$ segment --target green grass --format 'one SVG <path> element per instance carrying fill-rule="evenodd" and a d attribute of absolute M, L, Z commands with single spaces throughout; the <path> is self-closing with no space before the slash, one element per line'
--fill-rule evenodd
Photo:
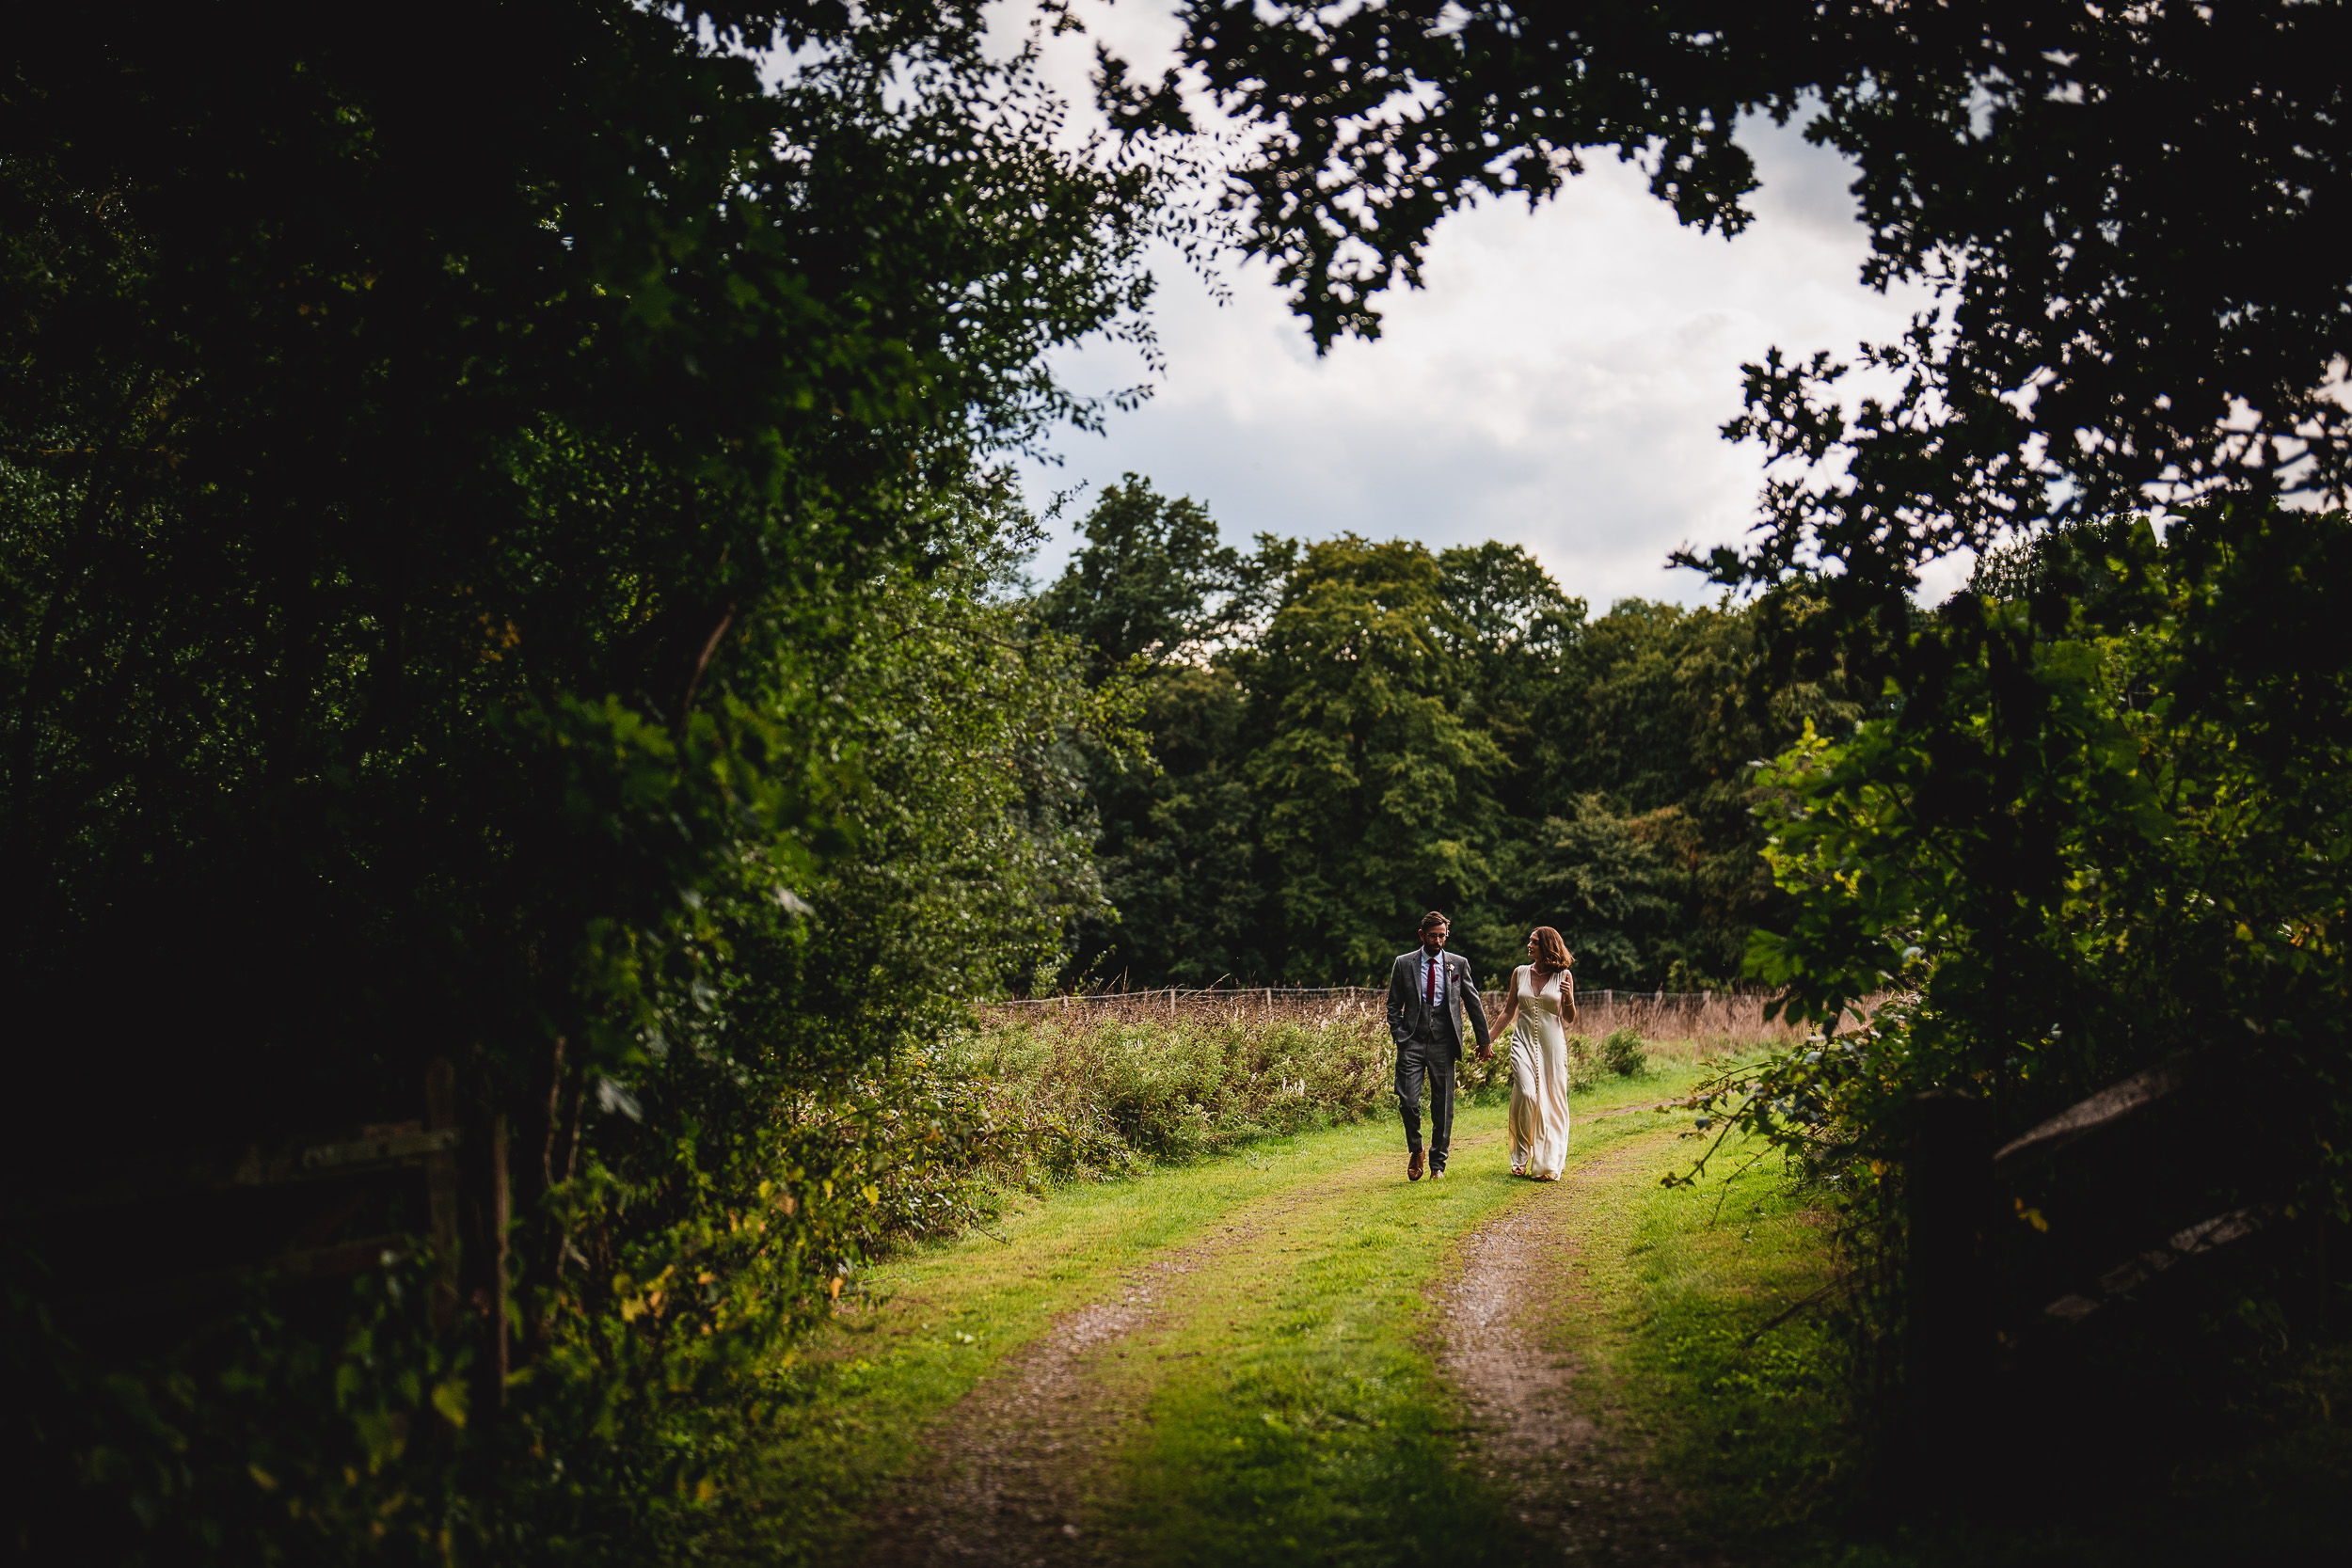
<path fill-rule="evenodd" d="M 1839 1515 L 1864 1468 L 1855 1449 L 1860 1433 L 1840 1378 L 1841 1345 L 1820 1307 L 1807 1308 L 1769 1328 L 1785 1311 L 1815 1294 L 1832 1277 L 1823 1217 L 1789 1188 L 1775 1162 L 1745 1164 L 1737 1147 L 1723 1149 L 1697 1186 L 1662 1187 L 1649 1171 L 1629 1174 L 1599 1212 L 1584 1250 L 1587 1291 L 1605 1305 L 1601 1311 L 1562 1321 L 1558 1342 L 1596 1370 L 1582 1396 L 1615 1407 L 1613 1421 L 1625 1453 L 1658 1469 L 1690 1501 L 1689 1527 L 1744 1556 L 1819 1545 L 1819 1520 Z M 1695 1142 L 1677 1149 L 1685 1167 Z"/>
<path fill-rule="evenodd" d="M 1505 1178 L 1500 1105 L 1460 1111 L 1454 1174 L 1443 1183 L 1404 1183 L 1402 1141 L 1392 1115 L 1353 1126 L 1263 1139 L 1230 1156 L 1019 1199 L 994 1229 L 914 1249 L 860 1280 L 861 1300 L 783 1376 L 788 1402 L 767 1453 L 742 1550 L 775 1562 L 834 1561 L 854 1542 L 861 1516 L 915 1457 L 922 1428 L 1061 1314 L 1106 1297 L 1139 1264 L 1248 1216 L 1255 1233 L 1193 1275 L 1167 1305 L 1168 1356 L 1123 1364 L 1152 1416 L 1136 1445 L 1114 1462 L 1101 1526 L 1173 1561 L 1208 1549 L 1224 1561 L 1287 1560 L 1303 1549 L 1349 1562 L 1418 1562 L 1497 1524 L 1495 1503 L 1450 1463 L 1455 1417 L 1432 1367 L 1426 1285 L 1459 1235 L 1524 1187 Z M 1581 1113 L 1666 1098 L 1697 1079 L 1681 1067 L 1639 1079 L 1613 1079 L 1576 1102 Z M 1657 1121 L 1639 1116 L 1579 1122 L 1578 1158 Z M 1369 1167 L 1375 1179 L 1338 1189 Z"/>
<path fill-rule="evenodd" d="M 1193 1287 L 1194 1310 L 1168 1343 L 1175 1372 L 1157 1381 L 1138 1442 L 1114 1464 L 1104 1526 L 1127 1544 L 1123 1556 L 1144 1561 L 1257 1563 L 1313 1560 L 1372 1564 L 1425 1562 L 1456 1544 L 1490 1538 L 1500 1516 L 1493 1501 L 1451 1465 L 1453 1413 L 1425 1352 L 1429 1309 L 1421 1290 L 1454 1239 L 1513 1195 L 1488 1158 L 1463 1157 L 1443 1184 L 1394 1182 L 1288 1214 L 1259 1245 Z M 1459 1118 L 1456 1143 L 1492 1135 L 1501 1115 L 1479 1109 Z"/>
<path fill-rule="evenodd" d="M 1489 1560 L 1517 1552 L 1502 1503 L 1455 1464 L 1462 1417 L 1431 1365 L 1436 1324 L 1427 1288 L 1462 1235 L 1530 1190 L 1506 1175 L 1500 1108 L 1481 1108 L 1460 1118 L 1457 1136 L 1491 1140 L 1456 1163 L 1443 1188 L 1387 1187 L 1346 1205 L 1302 1217 L 1281 1256 L 1266 1259 L 1251 1292 L 1195 1320 L 1177 1342 L 1196 1355 L 1152 1397 L 1146 1439 L 1121 1460 L 1109 1523 L 1139 1561 L 1255 1563 L 1311 1560 L 1381 1565 Z M 1585 1121 L 1573 1158 L 1582 1161 L 1653 1128 L 1649 1117 Z"/>
<path fill-rule="evenodd" d="M 1504 1177 L 1500 1095 L 1460 1111 L 1452 1177 L 1407 1186 L 1393 1112 L 1353 1125 L 1256 1137 L 1226 1155 L 1013 1197 L 998 1227 L 913 1249 L 864 1276 L 853 1307 L 779 1375 L 787 1409 L 764 1453 L 759 1508 L 745 1518 L 740 1556 L 772 1563 L 837 1562 L 853 1549 L 868 1513 L 917 1459 L 923 1429 L 1066 1312 L 1111 1297 L 1130 1273 L 1176 1248 L 1196 1248 L 1194 1272 L 1167 1277 L 1148 1341 L 1084 1366 L 1107 1402 L 1143 1413 L 1090 1474 L 1087 1532 L 1117 1560 L 1158 1562 L 1408 1564 L 1525 1560 L 1534 1550 L 1482 1477 L 1461 1464 L 1463 1418 L 1436 1369 L 1432 1291 L 1462 1236 L 1530 1189 Z M 2352 1493 L 2352 1443 L 2328 1412 L 2352 1404 L 2352 1355 L 2298 1362 L 2294 1418 L 2233 1440 L 2122 1499 L 1908 1532 L 1876 1525 L 1867 1429 L 1848 1406 L 1836 1333 L 1821 1307 L 1764 1326 L 1828 1279 L 1827 1230 L 1770 1162 L 1744 1169 L 1729 1148 L 1697 1187 L 1660 1186 L 1699 1146 L 1676 1141 L 1679 1117 L 1592 1117 L 1593 1110 L 1670 1098 L 1694 1083 L 1699 1069 L 1679 1064 L 1581 1095 L 1572 1156 L 1590 1179 L 1567 1215 L 1579 1241 L 1550 1339 L 1581 1366 L 1572 1394 L 1601 1427 L 1603 1465 L 1659 1472 L 1687 1499 L 1689 1528 L 1734 1561 L 1883 1568 L 2347 1560 L 2334 1498 Z"/>

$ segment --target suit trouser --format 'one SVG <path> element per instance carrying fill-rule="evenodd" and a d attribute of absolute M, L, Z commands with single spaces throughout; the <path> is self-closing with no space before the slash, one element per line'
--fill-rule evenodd
<path fill-rule="evenodd" d="M 1398 1047 L 1395 1085 L 1409 1151 L 1422 1148 L 1422 1114 L 1425 1089 L 1430 1119 L 1428 1152 L 1433 1167 L 1443 1168 L 1450 1150 L 1454 1083 L 1453 1046 L 1445 1041 L 1413 1041 Z"/>

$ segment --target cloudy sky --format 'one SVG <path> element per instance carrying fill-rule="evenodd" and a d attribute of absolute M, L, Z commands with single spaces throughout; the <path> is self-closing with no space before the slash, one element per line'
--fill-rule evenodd
<path fill-rule="evenodd" d="M 1313 539 L 1348 531 L 1447 544 L 1496 539 L 1525 546 L 1565 587 L 1599 610 L 1627 595 L 1704 603 L 1715 594 L 1697 576 L 1663 565 L 1672 547 L 1735 541 L 1753 522 L 1760 459 L 1716 434 L 1740 409 L 1740 366 L 1776 343 L 1794 356 L 1894 338 L 1925 296 L 1876 294 L 1857 281 L 1867 249 L 1843 160 L 1762 120 L 1744 135 L 1764 181 L 1750 230 L 1732 242 L 1680 229 L 1633 168 L 1600 160 L 1532 215 L 1523 202 L 1491 204 L 1449 219 L 1436 233 L 1423 291 L 1391 295 L 1382 340 L 1341 344 L 1320 360 L 1263 265 L 1226 264 L 1227 305 L 1178 264 L 1163 265 L 1156 323 L 1168 365 L 1152 400 L 1136 412 L 1111 414 L 1104 436 L 1064 432 L 1053 445 L 1060 463 L 1030 465 L 1024 475 L 1034 501 L 1087 485 L 1034 569 L 1041 578 L 1057 575 L 1091 493 L 1130 470 L 1206 505 L 1236 545 L 1261 531 Z M 1172 14 L 1146 0 L 1085 11 L 1101 35 L 1156 75 L 1174 39 Z M 1098 346 L 1072 354 L 1061 367 L 1073 388 L 1099 392 L 1143 378 L 1132 352 Z M 1048 74 L 1081 96 L 1089 42 L 1066 40 Z M 1965 577 L 1953 563 L 1922 586 L 1931 603 Z"/>

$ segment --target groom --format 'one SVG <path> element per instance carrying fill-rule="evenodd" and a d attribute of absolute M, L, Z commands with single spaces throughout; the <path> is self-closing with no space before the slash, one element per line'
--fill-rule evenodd
<path fill-rule="evenodd" d="M 1424 1172 L 1421 1112 L 1424 1084 L 1430 1100 L 1431 1130 L 1427 1157 L 1431 1178 L 1443 1178 L 1450 1148 L 1455 1062 L 1462 1056 L 1459 1014 L 1466 1010 L 1473 1027 L 1482 1061 L 1491 1055 L 1486 1014 L 1464 957 L 1444 952 L 1450 926 L 1444 914 L 1432 910 L 1419 923 L 1420 947 L 1396 958 L 1387 997 L 1387 1018 L 1398 1053 L 1395 1083 L 1409 1152 L 1407 1180 L 1419 1180 Z"/>

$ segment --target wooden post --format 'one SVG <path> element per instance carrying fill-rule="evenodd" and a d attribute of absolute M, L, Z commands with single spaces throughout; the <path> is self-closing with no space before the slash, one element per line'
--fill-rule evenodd
<path fill-rule="evenodd" d="M 479 1099 L 479 1081 L 461 1086 L 449 1061 L 437 1057 L 429 1072 L 436 1116 L 447 1115 L 465 1133 L 446 1173 L 430 1172 L 437 1221 L 446 1189 L 453 1245 L 444 1243 L 455 1266 L 449 1320 L 473 1338 L 471 1410 L 478 1418 L 502 1408 L 512 1366 L 509 1326 L 510 1232 L 513 1214 L 510 1153 L 513 1131 L 508 1115 Z"/>
<path fill-rule="evenodd" d="M 1994 1208 L 1992 1111 L 1983 1101 L 1957 1093 L 1931 1092 L 1915 1099 L 1912 1151 L 1905 1174 L 1908 1226 L 1905 1418 L 1915 1477 L 1925 1501 L 1957 1502 L 1973 1487 L 1984 1470 L 1986 1424 L 1996 1346 L 1988 1233 Z"/>
<path fill-rule="evenodd" d="M 431 1317 L 437 1330 L 446 1331 L 453 1321 L 458 1300 L 459 1195 L 459 1156 L 457 1150 L 443 1148 L 425 1158 L 430 1230 L 437 1257 Z M 435 1056 L 427 1065 L 425 1084 L 428 1129 L 438 1132 L 457 1126 L 454 1069 L 447 1056 Z"/>
<path fill-rule="evenodd" d="M 575 1053 L 566 1065 L 565 1087 L 558 1128 L 550 1144 L 544 1193 L 569 1181 L 574 1174 L 584 1106 L 585 1082 L 583 1053 Z M 563 1274 L 569 1239 L 567 1227 L 550 1224 L 543 1240 L 544 1256 L 539 1259 L 537 1278 L 551 1291 Z M 551 1318 L 542 1324 L 542 1338 L 551 1323 Z"/>
<path fill-rule="evenodd" d="M 507 1381 L 510 1374 L 509 1285 L 509 1238 L 512 1212 L 508 1154 L 509 1132 L 508 1117 L 501 1112 L 491 1121 L 491 1291 L 493 1389 L 495 1404 L 502 1408 L 506 1401 Z"/>
<path fill-rule="evenodd" d="M 2328 1216 L 2324 1207 L 2314 1204 L 2312 1208 L 2314 1299 L 2313 1338 L 2323 1341 L 2328 1331 L 2329 1298 Z"/>
<path fill-rule="evenodd" d="M 548 1085 L 543 1113 L 536 1124 L 540 1149 L 535 1170 L 526 1164 L 526 1200 L 532 1196 L 543 1196 L 558 1182 L 558 1149 L 562 1135 L 564 1093 L 567 1081 L 565 1067 L 567 1037 L 555 1036 L 550 1048 Z"/>

